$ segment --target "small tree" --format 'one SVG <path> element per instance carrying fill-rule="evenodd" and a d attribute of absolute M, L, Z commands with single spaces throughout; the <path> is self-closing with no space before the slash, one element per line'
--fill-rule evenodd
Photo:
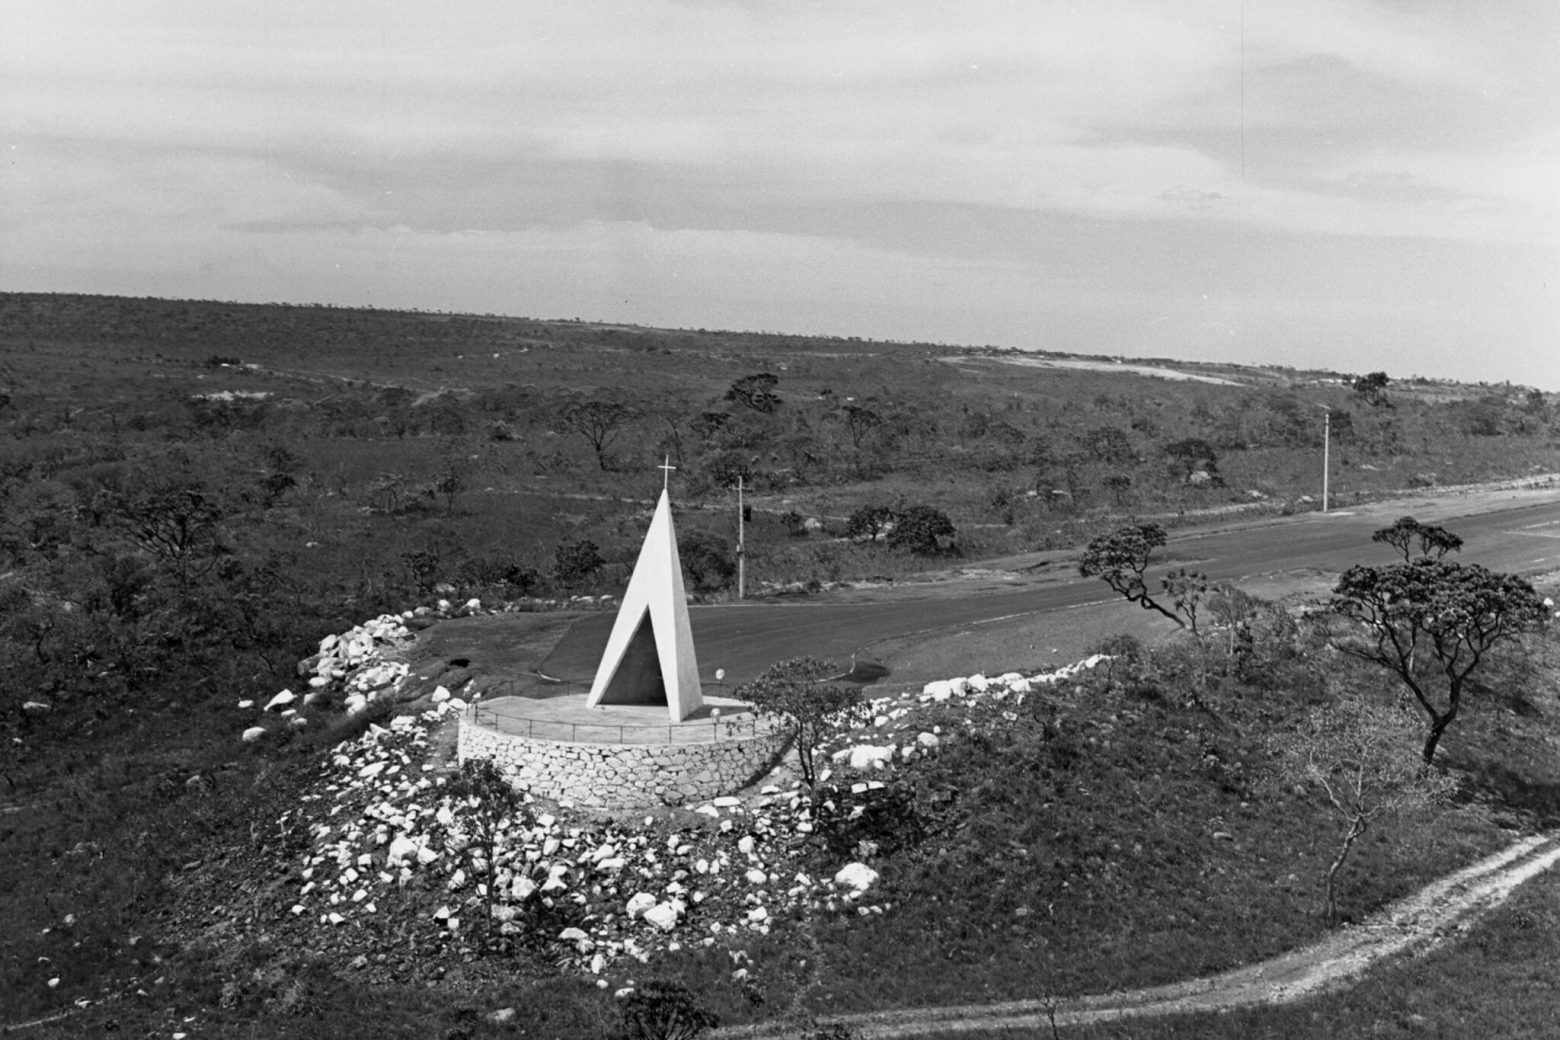
<path fill-rule="evenodd" d="M 1430 727 L 1421 752 L 1425 764 L 1431 764 L 1441 736 L 1458 715 L 1465 683 L 1495 645 L 1541 625 L 1547 616 L 1541 599 L 1527 581 L 1516 576 L 1429 558 L 1381 568 L 1355 565 L 1345 572 L 1334 589 L 1329 608 L 1354 625 L 1355 633 L 1333 641 L 1336 649 L 1389 669 L 1407 686 L 1429 717 Z"/>
<path fill-rule="evenodd" d="M 445 789 L 454 819 L 446 838 L 448 843 L 458 847 L 462 862 L 477 885 L 483 907 L 482 937 L 484 944 L 491 944 L 498 857 L 502 847 L 506 830 L 518 816 L 522 827 L 532 823 L 524 815 L 523 798 L 491 760 L 473 758 L 462 763 L 460 772 Z"/>
<path fill-rule="evenodd" d="M 220 497 L 199 481 L 192 478 L 156 479 L 119 496 L 114 508 L 138 544 L 155 558 L 182 588 L 208 575 L 228 551 L 222 540 L 221 524 L 228 512 Z"/>
<path fill-rule="evenodd" d="M 1113 466 L 1119 466 L 1132 462 L 1135 456 L 1131 441 L 1126 432 L 1114 426 L 1102 426 L 1091 429 L 1084 435 L 1083 442 L 1086 449 L 1098 463 Z"/>
<path fill-rule="evenodd" d="M 1412 550 L 1417 542 L 1418 554 L 1417 559 L 1442 559 L 1448 552 L 1460 551 L 1463 542 L 1460 537 L 1439 526 L 1421 524 L 1411 516 L 1404 516 L 1395 521 L 1392 526 L 1374 531 L 1371 541 L 1384 543 L 1393 547 L 1403 556 L 1405 563 L 1415 562 L 1416 557 Z"/>
<path fill-rule="evenodd" d="M 1385 390 L 1390 381 L 1386 373 L 1379 371 L 1356 377 L 1351 384 L 1354 393 L 1373 408 L 1391 404 Z"/>
<path fill-rule="evenodd" d="M 1196 632 L 1196 606 L 1209 587 L 1205 576 L 1182 569 L 1161 580 L 1160 584 L 1166 594 L 1170 595 L 1175 609 L 1168 609 L 1149 594 L 1145 578 L 1153 550 L 1166 544 L 1167 538 L 1163 528 L 1154 523 L 1125 525 L 1092 540 L 1086 548 L 1079 566 L 1079 574 L 1084 577 L 1100 577 L 1111 589 L 1144 609 L 1156 611 L 1181 627 L 1190 627 Z"/>
<path fill-rule="evenodd" d="M 838 672 L 832 663 L 804 656 L 770 665 L 756 680 L 738 687 L 733 694 L 737 699 L 752 704 L 758 715 L 779 720 L 789 734 L 796 749 L 803 780 L 811 789 L 816 783 L 814 753 L 826 735 L 833 729 L 864 722 L 866 717 L 864 698 L 859 685 L 826 682 Z"/>
<path fill-rule="evenodd" d="M 700 467 L 711 483 L 719 487 L 729 489 L 737 487 L 739 481 L 752 491 L 756 473 L 755 460 L 751 453 L 732 449 L 711 452 L 702 459 Z"/>
<path fill-rule="evenodd" d="M 584 436 L 596 454 L 599 468 L 604 471 L 608 469 L 608 448 L 635 414 L 633 410 L 621 402 L 604 399 L 590 399 L 571 403 L 564 408 L 561 417 L 564 424 Z"/>
<path fill-rule="evenodd" d="M 857 469 L 860 469 L 862 447 L 865 439 L 871 431 L 883 425 L 884 420 L 878 412 L 868 406 L 854 403 L 846 403 L 837 414 L 852 440 Z"/>
<path fill-rule="evenodd" d="M 1409 740 L 1415 729 L 1412 717 L 1399 708 L 1350 702 L 1313 710 L 1303 731 L 1274 740 L 1281 775 L 1286 782 L 1313 785 L 1322 791 L 1342 826 L 1337 853 L 1325 872 L 1326 917 L 1330 925 L 1337 920 L 1337 878 L 1354 845 L 1376 818 L 1389 813 L 1421 807 L 1443 799 L 1456 786 L 1449 776 L 1424 769 Z"/>
<path fill-rule="evenodd" d="M 891 529 L 896 517 L 895 509 L 885 505 L 865 505 L 856 509 L 848 519 L 845 533 L 848 538 L 874 541 Z"/>
<path fill-rule="evenodd" d="M 702 412 L 689 422 L 689 429 L 702 440 L 709 441 L 717 433 L 729 423 L 731 416 L 725 412 L 712 410 Z"/>
<path fill-rule="evenodd" d="M 774 413 L 782 401 L 775 390 L 778 384 L 778 377 L 769 373 L 758 373 L 740 378 L 732 383 L 725 396 L 726 400 L 764 414 Z"/>
<path fill-rule="evenodd" d="M 940 510 L 924 505 L 912 505 L 896 513 L 892 530 L 888 533 L 887 544 L 892 549 L 905 550 L 917 555 L 935 555 L 943 551 L 944 540 L 952 540 L 956 533 L 956 529 L 949 517 Z"/>

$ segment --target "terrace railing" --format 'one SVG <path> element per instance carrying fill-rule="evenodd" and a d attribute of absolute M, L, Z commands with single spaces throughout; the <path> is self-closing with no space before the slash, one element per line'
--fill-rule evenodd
<path fill-rule="evenodd" d="M 483 698 L 468 709 L 475 724 L 513 735 L 561 742 L 604 744 L 701 744 L 747 739 L 778 731 L 778 723 L 750 712 L 738 714 L 712 714 L 704 718 L 663 725 L 604 722 L 580 722 L 558 719 L 538 710 L 528 710 L 527 701 L 543 702 L 551 697 L 588 692 L 588 684 L 538 675 L 504 680 L 487 686 Z M 489 703 L 495 698 L 506 698 L 501 704 Z"/>

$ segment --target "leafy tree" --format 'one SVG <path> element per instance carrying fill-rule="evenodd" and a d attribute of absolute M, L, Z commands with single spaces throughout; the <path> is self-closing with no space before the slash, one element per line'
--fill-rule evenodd
<path fill-rule="evenodd" d="M 686 531 L 678 537 L 678 554 L 683 569 L 692 580 L 694 587 L 699 590 L 712 591 L 727 587 L 735 574 L 736 568 L 731 546 L 726 540 L 708 531 Z"/>
<path fill-rule="evenodd" d="M 1092 540 L 1086 548 L 1079 566 L 1079 574 L 1084 577 L 1100 577 L 1111 589 L 1144 609 L 1156 611 L 1181 627 L 1190 627 L 1196 632 L 1196 603 L 1208 587 L 1206 578 L 1183 569 L 1160 581 L 1163 590 L 1173 597 L 1174 609 L 1168 609 L 1149 595 L 1145 575 L 1154 549 L 1166 545 L 1167 537 L 1161 526 L 1151 522 L 1124 525 Z"/>
<path fill-rule="evenodd" d="M 586 438 L 597 456 L 599 468 L 604 471 L 609 468 L 608 449 L 636 413 L 624 403 L 607 399 L 588 399 L 572 402 L 565 407 L 561 416 L 563 423 Z"/>
<path fill-rule="evenodd" d="M 935 555 L 943 551 L 944 540 L 950 540 L 956 535 L 956 529 L 950 518 L 940 510 L 926 505 L 913 505 L 895 513 L 892 527 L 887 537 L 887 544 L 891 549 L 906 550 L 917 555 Z"/>
<path fill-rule="evenodd" d="M 871 431 L 883 425 L 884 420 L 878 412 L 868 406 L 854 403 L 846 403 L 839 411 L 838 416 L 851 438 L 858 470 L 860 466 L 862 445 L 865 439 Z"/>
<path fill-rule="evenodd" d="M 719 1024 L 719 1016 L 698 1003 L 691 992 L 681 984 L 662 980 L 651 980 L 637 987 L 623 998 L 619 1008 L 621 1019 L 621 1040 L 690 1040 Z"/>
<path fill-rule="evenodd" d="M 435 478 L 423 491 L 430 497 L 440 497 L 445 501 L 446 514 L 453 514 L 456 501 L 461 492 L 466 489 L 470 476 L 478 469 L 478 457 L 472 453 L 472 444 L 457 438 L 453 438 L 442 446 Z"/>
<path fill-rule="evenodd" d="M 1084 436 L 1084 447 L 1097 462 L 1111 466 L 1119 466 L 1132 462 L 1135 456 L 1130 438 L 1122 429 L 1111 426 L 1101 426 L 1089 430 Z"/>
<path fill-rule="evenodd" d="M 1403 556 L 1405 563 L 1416 562 L 1412 548 L 1417 543 L 1418 559 L 1441 559 L 1449 552 L 1460 550 L 1463 543 L 1460 537 L 1439 526 L 1421 524 L 1411 516 L 1404 516 L 1395 521 L 1390 527 L 1379 529 L 1372 534 L 1372 541 L 1385 543 L 1393 547 Z"/>
<path fill-rule="evenodd" d="M 805 656 L 773 664 L 752 682 L 739 686 L 733 694 L 736 699 L 752 704 L 758 715 L 779 720 L 788 733 L 796 750 L 803 780 L 811 788 L 817 783 L 814 756 L 817 747 L 832 729 L 865 722 L 868 710 L 860 686 L 825 682 L 838 671 L 832 663 Z"/>
<path fill-rule="evenodd" d="M 760 413 L 769 414 L 774 412 L 782 402 L 775 390 L 778 384 L 778 377 L 769 373 L 758 373 L 740 378 L 732 383 L 725 396 L 726 400 Z"/>
<path fill-rule="evenodd" d="M 733 449 L 710 452 L 701 461 L 701 467 L 707 477 L 715 486 L 728 489 L 737 487 L 740 480 L 749 491 L 753 488 L 756 473 L 755 460 L 751 453 Z"/>
<path fill-rule="evenodd" d="M 895 509 L 885 505 L 865 505 L 856 509 L 848 519 L 845 533 L 848 538 L 874 541 L 890 529 L 896 518 Z"/>
<path fill-rule="evenodd" d="M 1356 377 L 1351 384 L 1354 393 L 1370 406 L 1378 407 L 1391 404 L 1385 391 L 1390 381 L 1386 373 L 1379 371 Z"/>
<path fill-rule="evenodd" d="M 1356 841 L 1365 834 L 1371 822 L 1384 814 L 1421 807 L 1440 800 L 1450 794 L 1455 782 L 1447 775 L 1424 770 L 1408 739 L 1415 729 L 1412 717 L 1399 708 L 1358 703 L 1344 703 L 1313 710 L 1303 731 L 1273 740 L 1281 776 L 1288 782 L 1313 785 L 1322 791 L 1343 828 L 1336 854 L 1325 872 L 1326 914 L 1329 924 L 1337 921 L 1337 878 Z"/>
<path fill-rule="evenodd" d="M 1107 490 L 1111 492 L 1118 506 L 1123 505 L 1126 494 L 1132 487 L 1132 480 L 1129 475 L 1122 473 L 1110 473 L 1103 477 L 1101 483 Z"/>
<path fill-rule="evenodd" d="M 553 576 L 557 582 L 566 586 L 586 581 L 595 575 L 605 563 L 596 544 L 587 538 L 559 545 L 555 551 Z"/>
<path fill-rule="evenodd" d="M 1355 633 L 1333 641 L 1337 649 L 1390 670 L 1408 687 L 1429 718 L 1430 728 L 1422 749 L 1424 763 L 1431 764 L 1440 738 L 1458 715 L 1466 682 L 1494 646 L 1542 624 L 1547 612 L 1529 582 L 1517 576 L 1423 557 L 1413 562 L 1382 567 L 1353 566 L 1343 574 L 1334 590 L 1329 608 L 1355 626 Z"/>

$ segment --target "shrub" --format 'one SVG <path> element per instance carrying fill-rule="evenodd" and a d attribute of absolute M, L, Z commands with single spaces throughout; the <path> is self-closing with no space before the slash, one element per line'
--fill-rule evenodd
<path fill-rule="evenodd" d="M 719 1016 L 698 1003 L 691 992 L 681 984 L 662 980 L 651 980 L 641 985 L 625 996 L 620 1004 L 621 1030 L 619 1036 L 624 1040 L 689 1040 L 719 1025 Z"/>
<path fill-rule="evenodd" d="M 956 530 L 950 518 L 940 510 L 925 505 L 913 505 L 897 513 L 894 518 L 894 525 L 887 538 L 887 544 L 892 549 L 905 550 L 917 555 L 934 555 L 951 549 Z"/>
<path fill-rule="evenodd" d="M 886 533 L 893 525 L 896 514 L 891 507 L 884 505 L 865 505 L 855 509 L 848 519 L 845 533 L 847 538 L 875 541 Z"/>
<path fill-rule="evenodd" d="M 596 575 L 605 562 L 596 543 L 586 538 L 559 545 L 555 551 L 553 575 L 558 584 L 569 586 L 585 582 Z"/>
<path fill-rule="evenodd" d="M 678 554 L 683 568 L 692 580 L 695 589 L 703 591 L 716 591 L 729 586 L 736 572 L 736 565 L 730 544 L 724 539 L 708 531 L 693 531 L 683 533 L 678 540 Z"/>

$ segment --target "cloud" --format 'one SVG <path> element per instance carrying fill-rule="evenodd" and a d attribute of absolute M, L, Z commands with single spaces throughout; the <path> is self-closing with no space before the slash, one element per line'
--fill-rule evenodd
<path fill-rule="evenodd" d="M 1492 245 L 1553 250 L 1560 236 L 1555 98 L 1560 75 L 1550 53 L 1560 6 L 1517 0 L 1500 12 L 1438 0 L 1300 0 L 1273 6 L 1232 0 L 904 3 L 639 0 L 413 3 L 408 0 L 213 4 L 191 0 L 0 0 L 0 127 L 9 150 L 0 171 L 0 286 L 48 271 L 105 270 L 105 285 L 136 276 L 131 259 L 156 251 L 169 284 L 249 286 L 379 302 L 505 310 L 522 282 L 562 312 L 748 326 L 800 313 L 903 330 L 905 313 L 956 340 L 960 306 L 933 307 L 934 290 L 1013 316 L 1002 328 L 1021 329 L 1038 314 L 1026 285 L 1065 284 L 1083 300 L 1131 298 L 1137 255 L 1228 249 L 1241 235 L 1351 242 L 1361 255 L 1380 239 L 1458 244 L 1476 258 Z M 1042 227 L 1047 219 L 1107 228 L 1125 260 L 1096 267 L 1094 287 L 1066 277 L 1069 259 L 994 226 Z M 946 240 L 910 231 L 929 209 L 948 215 Z M 1469 285 L 1487 279 L 1470 258 Z M 931 288 L 906 296 L 907 278 Z"/>

